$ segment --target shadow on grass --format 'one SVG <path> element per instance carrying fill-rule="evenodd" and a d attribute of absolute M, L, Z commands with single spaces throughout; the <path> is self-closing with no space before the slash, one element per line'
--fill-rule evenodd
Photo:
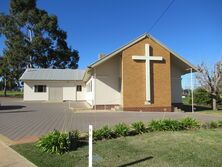
<path fill-rule="evenodd" d="M 146 157 L 142 159 L 134 161 L 129 163 L 123 164 L 117 167 L 125 167 L 130 166 L 143 162 L 147 160 L 149 160 L 153 158 L 153 156 L 148 156 L 150 157 Z"/>
<path fill-rule="evenodd" d="M 84 146 L 88 145 L 88 140 L 84 139 L 82 141 L 81 139 L 78 143 L 78 148 L 84 147 Z"/>
<path fill-rule="evenodd" d="M 25 108 L 27 106 L 17 105 L 2 105 L 4 106 L 0 106 L 0 110 L 13 110 Z"/>

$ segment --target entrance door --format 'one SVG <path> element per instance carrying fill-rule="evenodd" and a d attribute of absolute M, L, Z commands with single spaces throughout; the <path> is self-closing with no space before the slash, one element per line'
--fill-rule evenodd
<path fill-rule="evenodd" d="M 49 101 L 63 101 L 63 88 L 61 87 L 49 87 Z"/>

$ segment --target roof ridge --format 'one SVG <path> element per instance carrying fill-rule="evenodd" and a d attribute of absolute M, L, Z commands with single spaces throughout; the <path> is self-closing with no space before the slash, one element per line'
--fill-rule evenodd
<path fill-rule="evenodd" d="M 133 40 L 132 40 L 124 45 L 115 50 L 106 56 L 101 59 L 98 60 L 88 66 L 88 68 L 92 68 L 98 65 L 99 64 L 104 62 L 110 58 L 116 55 L 125 49 L 133 45 L 146 37 L 147 37 L 153 40 L 161 46 L 170 52 L 176 57 L 186 64 L 188 65 L 195 70 L 196 70 L 196 67 L 192 64 L 186 60 L 181 56 L 175 52 L 173 51 L 168 47 L 155 38 L 150 34 L 146 32 L 144 33 Z"/>

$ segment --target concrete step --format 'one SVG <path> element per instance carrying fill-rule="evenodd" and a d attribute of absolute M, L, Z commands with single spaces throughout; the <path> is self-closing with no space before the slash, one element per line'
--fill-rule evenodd
<path fill-rule="evenodd" d="M 174 107 L 174 112 L 184 112 L 184 110 L 180 109 L 182 108 Z"/>

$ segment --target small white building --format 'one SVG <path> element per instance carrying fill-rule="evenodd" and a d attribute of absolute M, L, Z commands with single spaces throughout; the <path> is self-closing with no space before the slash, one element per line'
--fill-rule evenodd
<path fill-rule="evenodd" d="M 82 79 L 86 70 L 61 69 L 38 69 L 28 68 L 23 74 L 20 79 L 24 82 L 24 101 L 37 101 L 35 100 L 44 101 L 52 101 L 79 100 L 85 100 L 85 84 Z"/>
<path fill-rule="evenodd" d="M 180 106 L 182 103 L 181 95 L 182 97 L 181 76 L 190 72 L 190 68 L 195 72 L 196 68 L 180 56 L 148 34 L 145 34 L 132 41 L 89 65 L 86 70 L 60 69 L 27 69 L 22 76 L 21 79 L 24 83 L 24 101 L 34 100 L 57 101 L 74 100 L 76 101 L 83 100 L 89 103 L 93 108 L 100 109 L 121 108 L 127 111 L 173 111 L 174 106 Z"/>

